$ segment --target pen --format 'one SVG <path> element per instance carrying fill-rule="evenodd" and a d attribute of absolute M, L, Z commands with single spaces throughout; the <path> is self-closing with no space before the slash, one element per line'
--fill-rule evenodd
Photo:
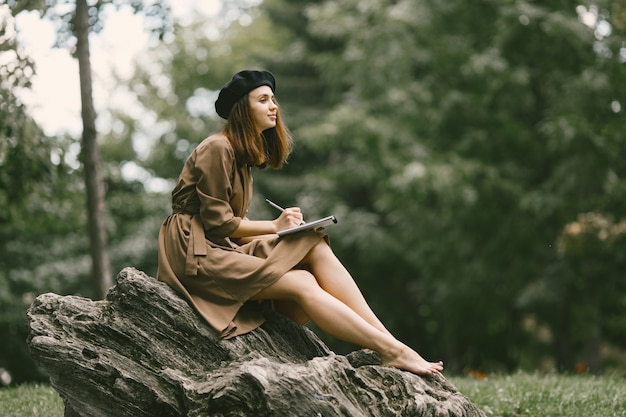
<path fill-rule="evenodd" d="M 283 212 L 285 209 L 268 199 L 266 197 L 265 201 L 273 207 Z"/>
<path fill-rule="evenodd" d="M 283 211 L 286 210 L 277 204 L 266 198 L 265 201 L 273 207 L 281 211 L 281 212 L 285 212 Z M 301 223 L 301 224 L 305 224 L 306 223 L 303 219 Z"/>

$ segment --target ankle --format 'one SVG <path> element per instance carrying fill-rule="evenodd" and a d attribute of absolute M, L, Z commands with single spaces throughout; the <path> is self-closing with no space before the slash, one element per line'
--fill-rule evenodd
<path fill-rule="evenodd" d="M 381 357 L 382 363 L 386 364 L 393 361 L 402 355 L 407 347 L 403 344 L 397 341 L 395 343 L 379 350 L 378 351 Z"/>

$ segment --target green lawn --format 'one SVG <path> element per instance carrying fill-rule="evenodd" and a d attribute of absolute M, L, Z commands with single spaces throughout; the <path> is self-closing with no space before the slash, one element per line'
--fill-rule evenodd
<path fill-rule="evenodd" d="M 449 377 L 459 390 L 467 396 L 489 416 L 514 417 L 626 417 L 626 378 L 615 376 L 596 377 L 588 375 L 554 375 L 517 373 L 513 375 L 490 376 L 480 379 L 469 377 Z M 25 385 L 17 387 L 0 389 L 0 417 L 63 417 L 62 401 L 53 389 L 44 385 Z"/>
<path fill-rule="evenodd" d="M 491 376 L 481 379 L 466 377 L 455 377 L 449 378 L 464 395 L 485 412 L 486 416 L 520 417 L 626 417 L 626 377 L 608 376 L 596 377 L 589 375 L 570 375 L 518 373 L 506 376 Z"/>
<path fill-rule="evenodd" d="M 64 409 L 62 401 L 58 394 L 48 385 L 24 385 L 13 388 L 4 388 L 0 389 L 0 416 L 5 417 L 63 417 Z"/>

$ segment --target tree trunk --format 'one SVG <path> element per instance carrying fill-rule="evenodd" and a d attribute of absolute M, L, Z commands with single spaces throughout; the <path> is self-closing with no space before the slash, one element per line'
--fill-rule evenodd
<path fill-rule="evenodd" d="M 309 329 L 268 310 L 266 323 L 253 331 L 229 340 L 221 340 L 183 298 L 165 284 L 127 267 L 118 276 L 117 283 L 102 302 L 73 296 L 62 297 L 51 293 L 40 295 L 28 311 L 29 329 L 28 344 L 34 359 L 48 372 L 52 385 L 64 400 L 66 417 L 243 416 L 266 417 L 298 416 L 437 417 L 484 417 L 483 413 L 441 375 L 422 377 L 380 364 L 380 356 L 370 350 L 361 350 L 345 356 L 333 354 Z"/>
<path fill-rule="evenodd" d="M 76 55 L 78 59 L 82 109 L 81 113 L 83 125 L 82 142 L 82 151 L 87 198 L 88 226 L 90 241 L 90 250 L 92 261 L 92 275 L 95 298 L 103 299 L 112 283 L 105 222 L 105 208 L 104 187 L 101 172 L 100 159 L 95 122 L 96 115 L 93 103 L 89 42 L 89 18 L 86 0 L 76 0 L 75 35 L 77 40 Z"/>

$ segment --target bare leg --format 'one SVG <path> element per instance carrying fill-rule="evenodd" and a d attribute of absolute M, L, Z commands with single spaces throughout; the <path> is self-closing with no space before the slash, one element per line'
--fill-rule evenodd
<path fill-rule="evenodd" d="M 341 301 L 353 310 L 374 327 L 383 332 L 390 334 L 383 324 L 378 318 L 369 306 L 353 278 L 336 256 L 332 250 L 325 241 L 322 241 L 312 249 L 303 260 L 304 264 L 308 265 L 319 284 L 323 289 Z"/>
<path fill-rule="evenodd" d="M 432 374 L 440 371 L 444 368 L 441 362 L 434 363 L 424 360 L 421 356 L 389 334 L 378 329 L 369 323 L 345 304 L 321 288 L 313 275 L 306 271 L 300 270 L 291 270 L 276 282 L 259 293 L 254 299 L 271 299 L 286 300 L 296 302 L 320 329 L 337 338 L 367 348 L 377 351 L 381 356 L 383 363 L 397 368 L 419 374 Z"/>
<path fill-rule="evenodd" d="M 276 311 L 289 318 L 299 324 L 302 325 L 306 324 L 310 319 L 304 311 L 296 302 L 285 300 L 274 300 L 274 307 Z"/>

